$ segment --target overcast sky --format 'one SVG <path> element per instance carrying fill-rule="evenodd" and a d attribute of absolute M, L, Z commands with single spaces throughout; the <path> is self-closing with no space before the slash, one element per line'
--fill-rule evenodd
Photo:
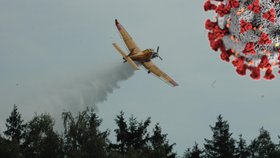
<path fill-rule="evenodd" d="M 229 123 L 235 138 L 241 133 L 248 141 L 258 135 L 258 131 L 262 126 L 270 132 L 274 142 L 278 141 L 276 136 L 280 134 L 279 96 L 280 78 L 270 81 L 261 80 L 255 81 L 248 76 L 244 77 L 237 75 L 232 65 L 221 61 L 218 54 L 210 49 L 204 25 L 205 18 L 210 18 L 214 15 L 203 11 L 203 0 L 174 0 L 170 1 L 130 0 L 50 0 L 46 1 L 30 0 L 0 0 L 0 117 L 1 131 L 5 130 L 3 126 L 12 109 L 13 104 L 17 104 L 19 109 L 26 121 L 30 120 L 35 113 L 47 112 L 58 118 L 63 110 L 71 110 L 78 111 L 84 109 L 84 104 L 95 103 L 98 109 L 98 114 L 103 120 L 102 129 L 112 129 L 116 128 L 114 121 L 115 116 L 123 109 L 127 117 L 133 115 L 142 121 L 151 115 L 153 125 L 158 122 L 161 126 L 164 133 L 168 133 L 168 140 L 177 144 L 175 150 L 181 155 L 187 147 L 191 147 L 196 140 L 201 148 L 205 138 L 211 138 L 210 124 L 213 125 L 218 115 L 222 114 Z M 123 66 L 121 57 L 110 43 L 117 42 L 123 47 L 123 43 L 114 25 L 115 17 L 128 30 L 141 49 L 160 47 L 160 54 L 164 61 L 156 59 L 154 61 L 158 66 L 178 82 L 179 86 L 173 88 L 148 73 L 143 69 L 133 73 L 127 66 Z M 114 138 L 114 131 L 112 130 L 110 138 Z"/>

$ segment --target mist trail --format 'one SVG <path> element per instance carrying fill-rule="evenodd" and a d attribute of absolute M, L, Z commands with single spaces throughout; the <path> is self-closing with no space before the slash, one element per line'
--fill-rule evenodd
<path fill-rule="evenodd" d="M 61 130 L 63 123 L 61 117 L 62 112 L 68 111 L 72 112 L 73 116 L 77 116 L 78 113 L 86 109 L 86 107 L 94 107 L 97 113 L 100 106 L 100 104 L 108 99 L 109 94 L 113 93 L 115 90 L 120 88 L 119 83 L 128 79 L 133 76 L 134 70 L 128 63 L 116 62 L 112 62 L 108 61 L 107 63 L 97 64 L 92 67 L 94 68 L 79 69 L 63 71 L 62 69 L 57 70 L 61 74 L 55 75 L 48 73 L 46 78 L 42 75 L 37 78 L 33 78 L 26 80 L 12 90 L 10 105 L 17 104 L 26 121 L 31 120 L 35 114 L 48 113 L 54 118 L 56 129 Z M 6 127 L 1 127 L 4 123 L 1 120 L 5 120 L 6 115 L 1 112 L 0 124 L 0 130 Z M 7 112 L 12 109 L 11 107 Z"/>
<path fill-rule="evenodd" d="M 100 66 L 99 70 L 94 71 L 89 74 L 80 76 L 69 82 L 65 83 L 61 86 L 55 88 L 55 93 L 53 90 L 51 100 L 53 104 L 61 107 L 63 111 L 70 111 L 75 113 L 84 110 L 87 106 L 97 108 L 98 103 L 101 103 L 107 100 L 109 94 L 112 93 L 116 89 L 121 87 L 117 84 L 121 81 L 127 80 L 129 78 L 134 75 L 134 70 L 129 64 L 125 63 L 126 64 L 120 63 L 111 64 L 104 67 Z M 61 111 L 55 115 L 61 116 L 60 115 L 62 111 Z"/>

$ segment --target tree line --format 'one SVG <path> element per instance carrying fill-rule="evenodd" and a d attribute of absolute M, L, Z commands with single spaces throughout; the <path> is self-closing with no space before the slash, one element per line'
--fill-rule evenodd
<path fill-rule="evenodd" d="M 227 121 L 223 120 L 223 118 L 220 114 L 217 118 L 217 121 L 214 126 L 210 126 L 211 130 L 213 134 L 211 139 L 204 139 L 205 143 L 203 144 L 204 148 L 199 148 L 196 142 L 192 148 L 188 148 L 184 154 L 183 158 L 280 158 L 280 144 L 274 144 L 271 139 L 269 132 L 262 127 L 259 131 L 259 135 L 254 139 L 253 139 L 248 146 L 244 138 L 243 140 L 241 133 L 238 139 L 232 138 L 232 134 L 229 130 L 229 125 Z"/>
<path fill-rule="evenodd" d="M 111 130 L 100 131 L 101 120 L 93 109 L 87 108 L 74 117 L 71 112 L 62 112 L 63 126 L 63 131 L 60 133 L 54 130 L 55 123 L 53 118 L 48 114 L 35 115 L 29 122 L 24 122 L 20 113 L 16 105 L 14 105 L 13 109 L 5 124 L 6 128 L 0 136 L 0 157 L 3 158 L 177 158 L 179 157 L 173 148 L 176 143 L 170 143 L 167 138 L 167 134 L 162 133 L 162 129 L 157 122 L 151 132 L 147 131 L 152 121 L 150 117 L 143 121 L 138 121 L 133 115 L 127 120 L 122 110 L 115 118 L 115 122 L 118 128 L 114 129 L 116 142 L 112 143 L 108 138 Z M 220 114 L 214 125 L 210 127 L 213 134 L 211 139 L 205 139 L 204 145 L 201 149 L 196 142 L 193 147 L 187 149 L 181 157 L 184 158 L 280 158 L 280 143 L 276 144 L 272 142 L 269 132 L 263 128 L 260 129 L 258 136 L 247 145 L 241 134 L 238 139 L 232 138 L 232 134 L 229 129 L 229 124 Z"/>
<path fill-rule="evenodd" d="M 132 115 L 127 121 L 122 111 L 116 116 L 115 121 L 118 127 L 114 130 L 116 138 L 115 144 L 108 139 L 109 129 L 102 131 L 99 128 L 102 122 L 93 109 L 89 108 L 81 112 L 77 116 L 73 116 L 71 112 L 62 112 L 63 126 L 63 132 L 59 133 L 54 130 L 55 123 L 53 118 L 48 114 L 35 115 L 29 122 L 24 122 L 20 113 L 19 113 L 16 105 L 15 104 L 10 115 L 6 120 L 6 130 L 0 136 L 0 158 L 144 158 L 175 158 L 176 154 L 173 150 L 174 143 L 170 144 L 167 139 L 167 134 L 163 134 L 160 125 L 156 124 L 151 133 L 147 129 L 151 122 L 151 117 L 143 121 L 139 121 Z"/>

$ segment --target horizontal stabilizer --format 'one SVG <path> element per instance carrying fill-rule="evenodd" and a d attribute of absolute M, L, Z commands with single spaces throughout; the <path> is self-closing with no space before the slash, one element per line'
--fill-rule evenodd
<path fill-rule="evenodd" d="M 137 65 L 130 57 L 126 55 L 124 51 L 115 43 L 113 43 L 113 45 L 115 48 L 123 57 L 135 70 L 139 70 L 140 69 Z"/>

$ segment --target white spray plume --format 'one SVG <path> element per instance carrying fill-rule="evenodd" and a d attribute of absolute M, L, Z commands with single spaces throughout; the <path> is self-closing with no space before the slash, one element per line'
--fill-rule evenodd
<path fill-rule="evenodd" d="M 69 83 L 63 83 L 63 85 L 55 89 L 55 91 L 52 90 L 51 99 L 54 105 L 59 105 L 63 107 L 62 109 L 66 111 L 77 112 L 84 110 L 86 106 L 97 108 L 96 105 L 103 102 L 107 100 L 108 94 L 112 93 L 116 89 L 120 88 L 118 84 L 121 81 L 126 80 L 131 77 L 134 73 L 133 68 L 128 64 L 118 63 L 116 64 L 110 64 L 109 67 L 100 67 L 100 70 L 94 71 L 88 75 L 80 76 L 76 78 Z"/>
<path fill-rule="evenodd" d="M 75 116 L 79 112 L 86 109 L 86 107 L 92 107 L 98 110 L 97 105 L 107 100 L 109 94 L 113 92 L 116 89 L 120 88 L 119 82 L 126 80 L 134 74 L 133 68 L 127 63 L 117 62 L 119 63 L 109 62 L 109 63 L 95 66 L 95 68 L 88 70 L 82 70 L 78 73 L 74 71 L 71 75 L 67 72 L 53 78 L 42 78 L 28 82 L 21 83 L 15 88 L 13 96 L 16 100 L 15 101 L 11 99 L 11 106 L 14 104 L 19 105 L 20 110 L 23 115 L 25 120 L 29 120 L 33 117 L 34 113 L 50 113 L 56 121 L 56 126 L 58 130 L 62 129 L 61 113 L 65 111 L 71 111 Z M 4 125 L 1 121 L 8 117 L 5 112 L 0 113 L 2 117 L 0 123 Z M 4 129 L 0 124 L 0 130 Z M 12 109 L 11 107 L 8 111 Z"/>

